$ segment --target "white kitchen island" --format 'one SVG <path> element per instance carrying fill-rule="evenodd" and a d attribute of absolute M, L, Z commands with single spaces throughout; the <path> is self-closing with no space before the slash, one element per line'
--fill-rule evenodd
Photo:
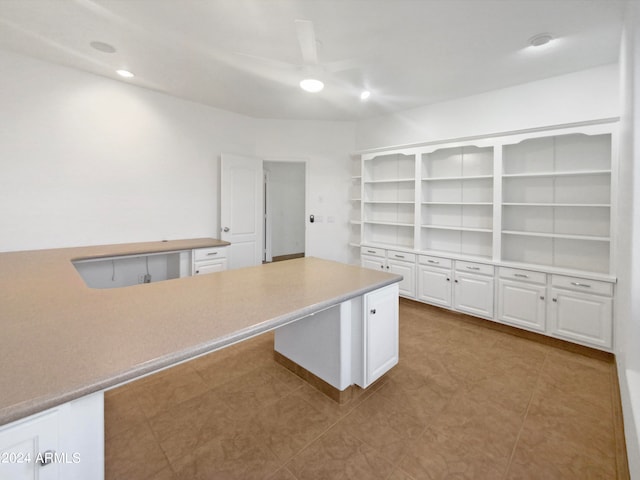
<path fill-rule="evenodd" d="M 113 387 L 276 328 L 276 350 L 340 391 L 354 384 L 365 387 L 397 362 L 397 286 L 400 276 L 313 258 L 305 258 L 262 266 L 113 289 L 89 289 L 71 263 L 80 258 L 103 257 L 203 247 L 208 242 L 198 239 L 190 241 L 161 242 L 6 253 L 0 253 L 0 426 L 0 478 L 33 478 L 36 469 L 40 478 L 99 479 L 104 476 L 102 392 Z M 311 328 L 324 334 L 322 358 L 308 351 L 299 357 L 286 338 L 307 338 Z M 332 366 L 328 375 L 323 369 L 327 360 Z"/>

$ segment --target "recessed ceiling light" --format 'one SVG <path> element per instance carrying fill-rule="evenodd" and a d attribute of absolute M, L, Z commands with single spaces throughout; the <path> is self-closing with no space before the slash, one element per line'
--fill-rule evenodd
<path fill-rule="evenodd" d="M 542 33 L 535 35 L 529 39 L 529 45 L 533 47 L 540 47 L 549 44 L 554 38 L 552 34 L 546 33 Z"/>
<path fill-rule="evenodd" d="M 360 94 L 360 99 L 363 101 L 365 101 L 370 98 L 371 94 L 371 92 L 367 90 L 363 90 Z"/>
<path fill-rule="evenodd" d="M 117 74 L 125 78 L 130 78 L 134 77 L 134 74 L 127 70 L 126 70 L 121 69 L 116 71 Z"/>
<path fill-rule="evenodd" d="M 320 91 L 324 88 L 324 84 L 322 81 L 312 78 L 303 79 L 300 83 L 300 87 L 304 90 L 308 92 L 315 93 Z"/>
<path fill-rule="evenodd" d="M 90 46 L 95 49 L 104 53 L 110 53 L 108 54 L 115 53 L 117 49 L 113 46 L 107 43 L 99 41 L 92 41 L 91 43 L 90 41 Z"/>

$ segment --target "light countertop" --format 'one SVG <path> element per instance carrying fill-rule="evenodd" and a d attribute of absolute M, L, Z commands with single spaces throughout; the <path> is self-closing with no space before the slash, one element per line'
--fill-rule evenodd
<path fill-rule="evenodd" d="M 400 276 L 310 257 L 235 270 L 113 289 L 92 289 L 87 286 L 71 262 L 79 259 L 172 251 L 228 245 L 214 238 L 0 253 L 0 425 L 35 413 L 228 345 L 274 328 L 305 315 L 401 280 Z"/>

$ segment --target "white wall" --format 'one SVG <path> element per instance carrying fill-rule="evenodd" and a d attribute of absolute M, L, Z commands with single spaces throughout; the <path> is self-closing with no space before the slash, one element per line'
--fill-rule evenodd
<path fill-rule="evenodd" d="M 262 158 L 273 161 L 306 161 L 307 174 L 306 229 L 306 255 L 344 262 L 348 261 L 347 245 L 349 232 L 348 228 L 350 173 L 349 153 L 354 150 L 355 125 L 350 122 L 261 120 L 257 132 L 256 153 Z M 309 213 L 315 215 L 317 220 L 312 225 L 308 220 Z"/>
<path fill-rule="evenodd" d="M 308 122 L 260 120 L 215 109 L 114 80 L 51 64 L 0 50 L 0 126 L 0 251 L 7 251 L 169 239 L 219 236 L 219 157 L 221 153 L 258 154 L 272 160 L 307 160 L 307 211 L 323 217 L 323 223 L 307 224 L 307 254 L 346 262 L 348 188 L 349 184 L 348 155 L 354 148 L 354 124 L 349 122 Z"/>
<path fill-rule="evenodd" d="M 221 151 L 254 154 L 256 120 L 189 102 L 117 81 L 50 64 L 26 57 L 0 51 L 0 106 L 0 251 L 4 251 L 166 239 L 216 236 L 218 229 L 218 193 L 219 157 Z"/>
<path fill-rule="evenodd" d="M 305 164 L 301 162 L 264 162 L 264 167 L 269 175 L 267 194 L 267 212 L 271 222 L 271 256 L 279 256 L 305 252 L 305 182 Z"/>
<path fill-rule="evenodd" d="M 618 66 L 614 64 L 493 91 L 361 121 L 357 124 L 356 145 L 357 150 L 389 146 L 480 135 L 573 122 L 618 116 Z"/>
<path fill-rule="evenodd" d="M 640 91 L 637 87 L 640 81 L 640 5 L 636 2 L 628 2 L 620 58 L 621 80 L 621 125 L 619 195 L 619 213 L 617 243 L 618 255 L 618 279 L 616 299 L 616 355 L 621 392 L 630 471 L 632 479 L 640 479 L 640 443 L 638 435 L 640 431 L 640 252 L 637 248 L 640 244 L 640 134 L 638 130 L 640 115 Z"/>

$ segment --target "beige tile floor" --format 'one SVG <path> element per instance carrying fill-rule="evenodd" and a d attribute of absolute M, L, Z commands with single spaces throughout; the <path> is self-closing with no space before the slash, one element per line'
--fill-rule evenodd
<path fill-rule="evenodd" d="M 400 363 L 372 388 L 362 392 L 346 405 L 338 405 L 273 361 L 273 335 L 266 334 L 108 392 L 105 397 L 106 473 L 107 480 L 231 480 L 386 479 L 390 480 L 455 479 L 616 479 L 629 474 L 619 465 L 625 451 L 617 435 L 616 410 L 619 400 L 612 361 L 585 356 L 483 326 L 490 323 L 414 302 L 402 301 L 400 313 Z"/>

